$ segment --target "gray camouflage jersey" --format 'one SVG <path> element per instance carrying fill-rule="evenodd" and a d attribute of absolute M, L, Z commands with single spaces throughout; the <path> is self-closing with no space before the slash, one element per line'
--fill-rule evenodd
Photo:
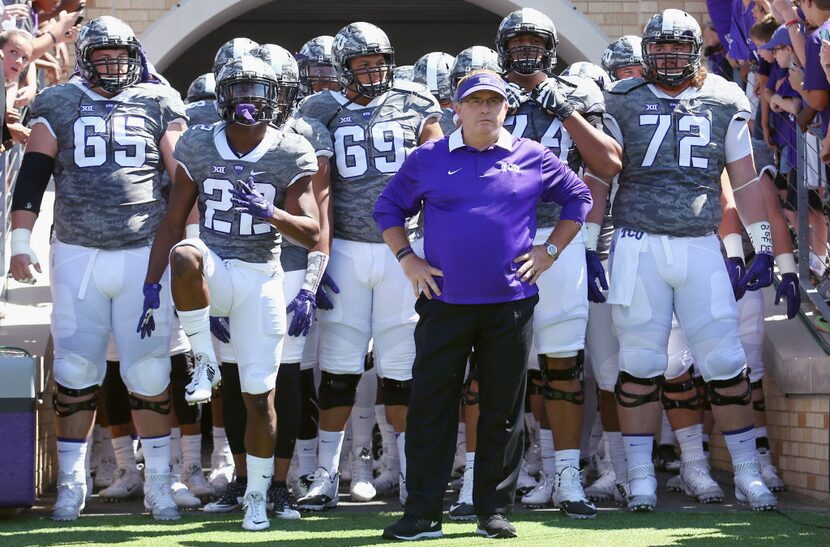
<path fill-rule="evenodd" d="M 186 119 L 185 109 L 177 92 L 168 86 L 146 83 L 131 86 L 112 98 L 105 98 L 90 90 L 82 80 L 75 78 L 69 82 L 44 89 L 36 98 L 31 107 L 32 125 L 45 122 L 57 140 L 58 150 L 53 172 L 56 191 L 54 222 L 56 238 L 63 243 L 108 250 L 131 248 L 150 245 L 166 207 L 162 189 L 161 176 L 164 166 L 159 144 L 169 124 L 176 119 Z"/>
<path fill-rule="evenodd" d="M 284 198 L 287 187 L 301 177 L 313 175 L 318 169 L 313 148 L 304 138 L 269 127 L 264 139 L 255 149 L 240 158 L 227 143 L 224 121 L 210 126 L 200 125 L 189 128 L 177 143 L 174 157 L 187 171 L 199 188 L 198 205 L 200 213 L 200 239 L 222 259 L 236 259 L 253 263 L 262 263 L 278 260 L 280 252 L 281 235 L 271 224 L 255 220 L 250 214 L 235 212 L 230 192 L 237 180 L 247 181 L 250 176 L 254 177 L 256 189 L 280 208 L 284 208 Z"/>
<path fill-rule="evenodd" d="M 681 237 L 696 237 L 712 233 L 716 230 L 721 218 L 720 193 L 720 177 L 725 164 L 725 138 L 731 121 L 734 116 L 749 118 L 750 105 L 738 86 L 710 73 L 700 89 L 691 88 L 676 98 L 660 97 L 643 79 L 627 79 L 616 82 L 609 88 L 606 98 L 609 132 L 620 141 L 623 147 L 623 167 L 618 180 L 619 186 L 612 205 L 615 227 Z"/>
<path fill-rule="evenodd" d="M 563 126 L 562 122 L 542 109 L 536 102 L 529 99 L 522 103 L 515 115 L 506 117 L 504 127 L 515 136 L 531 139 L 549 148 L 561 161 L 566 162 L 573 171 L 581 173 L 583 161 L 571 137 Z M 602 92 L 592 80 L 577 76 L 566 76 L 568 77 L 549 78 L 550 82 L 560 86 L 564 86 L 558 79 L 565 80 L 575 85 L 575 88 L 567 88 L 566 95 L 574 94 L 587 108 L 576 108 L 592 126 L 602 129 L 602 115 L 604 111 L 604 100 Z M 546 203 L 540 201 L 537 205 L 537 224 L 539 228 L 548 228 L 554 226 L 559 218 L 561 206 L 552 202 Z"/>
<path fill-rule="evenodd" d="M 453 109 L 449 108 L 441 108 L 441 117 L 439 121 L 442 131 L 444 135 L 448 135 L 457 129 L 455 121 L 455 113 Z"/>
<path fill-rule="evenodd" d="M 331 157 L 333 154 L 331 138 L 327 129 L 318 121 L 311 118 L 299 117 L 288 119 L 283 127 L 285 131 L 299 135 L 307 139 L 314 149 L 317 157 Z M 282 243 L 280 259 L 283 270 L 287 272 L 306 269 L 309 250 L 285 240 Z"/>
<path fill-rule="evenodd" d="M 334 214 L 333 234 L 335 238 L 361 242 L 383 243 L 382 236 L 373 220 L 374 205 L 381 192 L 403 163 L 408 153 L 417 147 L 421 128 L 428 118 L 440 118 L 441 110 L 434 98 L 423 86 L 409 82 L 397 82 L 392 90 L 374 99 L 366 107 L 350 102 L 340 92 L 322 91 L 303 100 L 295 114 L 316 119 L 325 125 L 331 133 L 334 145 L 331 174 Z"/>
<path fill-rule="evenodd" d="M 186 106 L 186 111 L 189 121 L 189 125 L 211 125 L 221 120 L 216 107 L 216 102 L 212 100 L 204 100 L 191 103 Z"/>

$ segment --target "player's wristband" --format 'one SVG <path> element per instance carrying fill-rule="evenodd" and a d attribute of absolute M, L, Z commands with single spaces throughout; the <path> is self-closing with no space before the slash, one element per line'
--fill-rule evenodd
<path fill-rule="evenodd" d="M 596 251 L 598 244 L 598 240 L 601 229 L 601 225 L 596 223 L 586 222 L 583 226 L 583 237 L 586 250 L 591 251 Z"/>
<path fill-rule="evenodd" d="M 790 273 L 796 273 L 797 269 L 796 264 L 793 253 L 783 253 L 775 257 L 775 261 L 778 266 L 779 270 L 781 274 Z"/>
<path fill-rule="evenodd" d="M 328 255 L 320 251 L 312 251 L 308 253 L 306 271 L 302 286 L 302 289 L 308 290 L 315 295 L 319 287 L 329 259 Z"/>
<path fill-rule="evenodd" d="M 773 254 L 771 230 L 769 222 L 765 220 L 746 226 L 746 230 L 749 236 L 756 254 Z"/>
<path fill-rule="evenodd" d="M 188 224 L 185 228 L 185 237 L 188 239 L 199 238 L 200 234 L 200 229 L 199 224 Z"/>
<path fill-rule="evenodd" d="M 745 258 L 743 244 L 743 239 L 741 235 L 736 233 L 730 233 L 722 238 L 723 245 L 725 249 L 727 257 L 731 258 L 735 258 L 735 257 L 743 259 Z"/>

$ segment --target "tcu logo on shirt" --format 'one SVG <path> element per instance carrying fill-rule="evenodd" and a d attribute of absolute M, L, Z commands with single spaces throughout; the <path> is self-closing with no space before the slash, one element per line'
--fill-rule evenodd
<path fill-rule="evenodd" d="M 495 165 L 504 173 L 509 172 L 517 173 L 521 172 L 519 166 L 515 164 L 507 162 L 499 162 Z"/>

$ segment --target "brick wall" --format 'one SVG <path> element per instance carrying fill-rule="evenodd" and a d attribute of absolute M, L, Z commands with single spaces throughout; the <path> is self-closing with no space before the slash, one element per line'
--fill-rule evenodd
<path fill-rule="evenodd" d="M 178 4 L 178 0 L 87 0 L 87 17 L 91 19 L 103 15 L 112 15 L 115 9 L 115 16 L 129 23 L 137 35 L 141 35 L 153 22 L 162 16 L 171 8 Z"/>
<path fill-rule="evenodd" d="M 830 395 L 802 395 L 784 396 L 772 378 L 768 375 L 764 380 L 769 435 L 774 462 L 788 489 L 830 504 L 830 477 L 828 473 L 828 439 L 830 435 Z M 714 434 L 711 440 L 712 465 L 718 469 L 732 470 L 728 453 L 721 434 Z"/>

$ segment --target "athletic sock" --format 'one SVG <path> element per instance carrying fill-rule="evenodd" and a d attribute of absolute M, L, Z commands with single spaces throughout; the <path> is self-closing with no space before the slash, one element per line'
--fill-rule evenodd
<path fill-rule="evenodd" d="M 74 473 L 77 481 L 86 481 L 86 461 L 89 443 L 85 440 L 78 440 L 58 438 L 57 442 L 59 470 L 63 473 Z"/>
<path fill-rule="evenodd" d="M 136 461 L 135 452 L 133 446 L 133 441 L 129 435 L 118 437 L 112 439 L 112 444 L 117 464 L 119 468 L 135 470 L 137 465 Z"/>
<path fill-rule="evenodd" d="M 728 432 L 724 431 L 723 436 L 732 460 L 733 467 L 743 463 L 752 462 L 756 462 L 755 435 L 755 429 L 753 425 L 748 427 Z"/>
<path fill-rule="evenodd" d="M 623 483 L 627 481 L 627 463 L 624 445 L 622 435 L 619 431 L 614 432 L 606 431 L 606 435 L 608 442 L 608 455 L 615 472 L 616 480 Z"/>
<path fill-rule="evenodd" d="M 552 430 L 548 429 L 540 429 L 540 439 L 539 443 L 541 451 L 542 457 L 543 472 L 548 475 L 554 475 L 556 472 L 555 453 Z"/>
<path fill-rule="evenodd" d="M 143 437 L 142 442 L 145 465 L 145 474 L 158 474 L 170 472 L 171 456 L 171 434 L 155 437 Z"/>
<path fill-rule="evenodd" d="M 580 470 L 580 465 L 579 461 L 580 457 L 580 449 L 563 449 L 555 451 L 555 468 L 557 473 L 561 473 L 566 467 L 573 467 Z"/>
<path fill-rule="evenodd" d="M 188 468 L 194 464 L 201 468 L 201 446 L 202 434 L 197 434 L 195 435 L 183 435 L 181 438 L 182 461 L 183 467 Z"/>
<path fill-rule="evenodd" d="M 248 473 L 248 481 L 245 495 L 255 491 L 260 493 L 265 497 L 268 488 L 271 482 L 273 475 L 273 470 L 274 460 L 273 456 L 268 458 L 261 458 L 246 454 L 246 461 Z"/>
<path fill-rule="evenodd" d="M 209 307 L 201 309 L 189 311 L 177 310 L 181 325 L 191 345 L 192 350 L 194 354 L 204 353 L 215 362 L 217 363 L 212 338 L 210 331 L 209 312 Z"/>
<path fill-rule="evenodd" d="M 319 453 L 319 465 L 327 470 L 332 475 L 336 474 L 339 470 L 340 454 L 345 435 L 344 431 L 327 431 L 319 429 L 319 441 L 318 445 Z"/>
<path fill-rule="evenodd" d="M 703 424 L 692 424 L 694 425 L 679 429 L 675 432 L 681 451 L 681 460 L 684 462 L 705 458 L 702 436 Z"/>
<path fill-rule="evenodd" d="M 300 439 L 296 440 L 297 470 L 300 477 L 312 474 L 317 466 L 317 455 L 318 437 L 310 439 Z"/>

